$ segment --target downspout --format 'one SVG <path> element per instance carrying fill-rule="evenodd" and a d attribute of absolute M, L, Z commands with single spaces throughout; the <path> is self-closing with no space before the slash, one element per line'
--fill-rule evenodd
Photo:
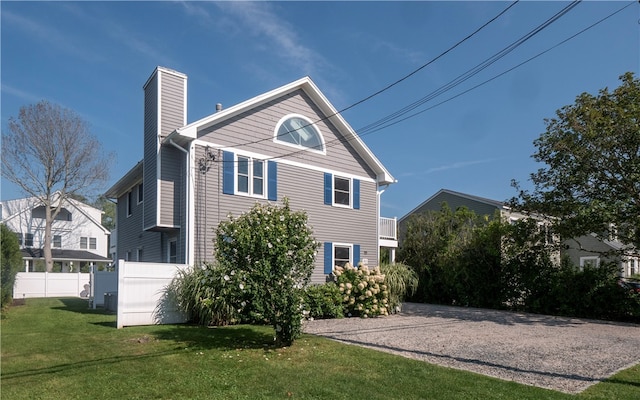
<path fill-rule="evenodd" d="M 190 179 L 190 152 L 186 150 L 182 147 L 173 141 L 173 139 L 169 139 L 169 144 L 178 149 L 185 154 L 185 166 L 186 170 L 185 175 L 186 184 L 185 197 L 185 217 L 187 228 L 185 231 L 185 264 L 190 265 L 192 256 L 191 251 L 191 235 L 190 231 L 191 227 L 189 223 L 191 216 L 191 208 L 190 204 L 191 196 L 191 187 L 192 187 Z"/>

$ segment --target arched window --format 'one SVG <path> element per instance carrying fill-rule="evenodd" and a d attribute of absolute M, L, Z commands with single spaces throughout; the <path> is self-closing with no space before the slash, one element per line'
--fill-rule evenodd
<path fill-rule="evenodd" d="M 276 126 L 274 141 L 283 144 L 301 149 L 309 150 L 325 154 L 325 144 L 322 136 L 317 128 L 312 121 L 301 115 L 293 114 L 283 117 Z"/>

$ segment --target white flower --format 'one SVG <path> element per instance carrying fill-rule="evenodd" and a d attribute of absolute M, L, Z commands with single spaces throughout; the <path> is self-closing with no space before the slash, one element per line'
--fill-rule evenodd
<path fill-rule="evenodd" d="M 242 290 L 244 289 L 244 286 L 241 282 L 239 285 L 239 289 Z"/>
<path fill-rule="evenodd" d="M 226 281 L 229 281 L 230 279 L 231 278 L 227 275 L 224 275 L 223 279 Z"/>
<path fill-rule="evenodd" d="M 268 248 L 270 248 L 270 250 L 273 246 L 269 241 L 267 244 Z"/>

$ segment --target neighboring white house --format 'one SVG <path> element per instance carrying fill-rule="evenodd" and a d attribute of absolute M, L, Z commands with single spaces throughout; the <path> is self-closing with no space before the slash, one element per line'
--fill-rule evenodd
<path fill-rule="evenodd" d="M 104 265 L 110 263 L 111 259 L 107 257 L 109 242 L 109 231 L 102 226 L 101 221 L 102 211 L 78 201 L 71 199 L 65 201 L 62 209 L 55 219 L 52 226 L 52 253 L 54 264 L 54 272 L 88 272 L 89 266 L 94 265 Z M 45 209 L 41 202 L 35 197 L 18 199 L 0 202 L 0 222 L 16 234 L 19 242 L 25 267 L 24 272 L 44 271 L 44 256 L 43 252 L 45 225 Z"/>

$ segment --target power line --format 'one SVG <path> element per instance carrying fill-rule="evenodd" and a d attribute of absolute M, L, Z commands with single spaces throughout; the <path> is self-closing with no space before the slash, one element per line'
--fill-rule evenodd
<path fill-rule="evenodd" d="M 516 0 L 495 16 L 482 25 L 474 31 L 432 59 L 401 78 L 379 90 L 368 96 L 334 113 L 323 117 L 309 124 L 307 124 L 296 129 L 297 131 L 319 122 L 327 120 L 361 104 L 379 95 L 406 80 L 420 71 L 430 65 L 450 52 L 466 41 L 474 36 L 483 29 L 504 14 L 510 9 L 517 4 L 521 0 Z M 238 144 L 241 145 L 248 145 L 255 144 L 270 140 L 272 138 L 263 138 L 257 140 Z"/>
<path fill-rule="evenodd" d="M 464 91 L 459 93 L 423 110 L 419 111 L 399 120 L 378 127 L 359 134 L 361 136 L 374 133 L 416 116 L 432 109 L 446 103 L 486 84 L 516 69 L 545 54 L 571 40 L 624 10 L 636 2 L 633 1 L 603 18 L 561 41 L 557 43 L 553 46 L 504 71 Z"/>

